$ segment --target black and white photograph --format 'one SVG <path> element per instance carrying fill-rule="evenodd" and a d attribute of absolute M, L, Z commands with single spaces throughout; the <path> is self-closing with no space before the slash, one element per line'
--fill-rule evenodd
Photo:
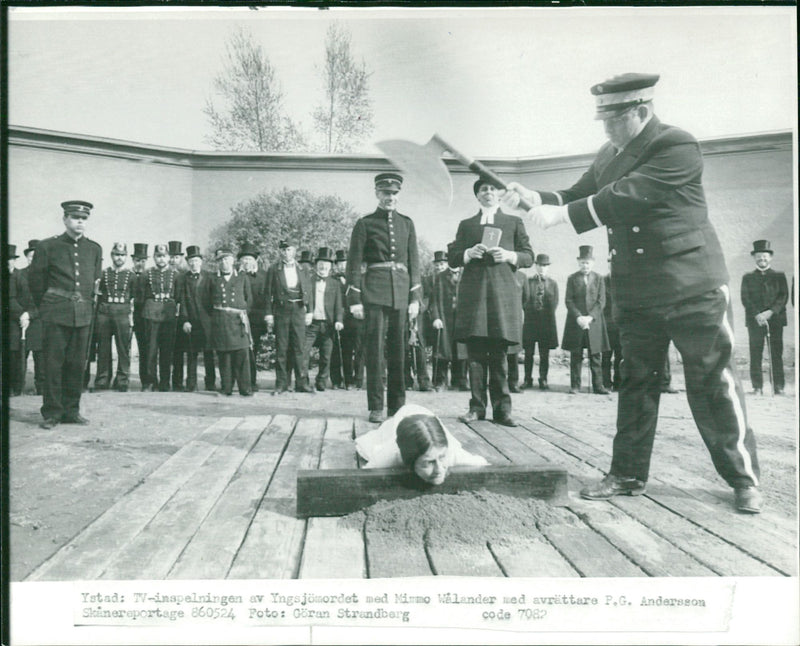
<path fill-rule="evenodd" d="M 793 5 L 448 7 L 264 6 L 5 6 L 2 261 L 3 638 L 15 646 L 55 644 L 344 644 L 366 643 L 550 644 L 796 644 L 800 638 L 798 559 L 797 244 L 797 21 Z"/>

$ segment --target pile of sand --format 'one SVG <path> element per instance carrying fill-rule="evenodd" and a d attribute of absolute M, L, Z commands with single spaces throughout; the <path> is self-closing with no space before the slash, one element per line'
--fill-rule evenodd
<path fill-rule="evenodd" d="M 411 542 L 432 539 L 450 542 L 473 543 L 491 541 L 508 541 L 537 535 L 539 526 L 577 522 L 577 518 L 562 508 L 555 507 L 542 500 L 516 497 L 482 491 L 453 494 L 431 494 L 410 499 L 379 502 L 363 510 L 344 517 L 341 521 L 352 527 L 363 527 L 369 532 L 384 532 L 399 540 Z"/>

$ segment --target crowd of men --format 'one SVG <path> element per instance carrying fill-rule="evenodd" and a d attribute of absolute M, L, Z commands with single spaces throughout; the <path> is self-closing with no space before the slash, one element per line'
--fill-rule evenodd
<path fill-rule="evenodd" d="M 510 394 L 533 385 L 534 353 L 539 348 L 538 389 L 548 390 L 549 352 L 558 346 L 555 314 L 559 301 L 559 286 L 548 276 L 550 257 L 534 253 L 519 211 L 526 211 L 540 229 L 568 223 L 579 233 L 604 225 L 608 231 L 610 274 L 604 277 L 593 271 L 593 247 L 579 246 L 577 271 L 567 278 L 564 301 L 568 313 L 560 347 L 570 353 L 570 394 L 581 391 L 581 367 L 586 349 L 593 393 L 621 392 L 610 474 L 580 495 L 593 500 L 644 493 L 661 392 L 670 392 L 668 347 L 673 342 L 683 358 L 689 404 L 719 473 L 735 489 L 737 510 L 755 514 L 761 509 L 755 439 L 746 419 L 743 395 L 734 369 L 728 274 L 717 236 L 707 216 L 701 181 L 702 163 L 697 143 L 688 133 L 660 123 L 651 109 L 657 75 L 625 74 L 591 88 L 608 140 L 589 170 L 571 188 L 556 192 L 534 191 L 483 173 L 472 187 L 479 211 L 461 222 L 449 247 L 433 254 L 434 273 L 423 278 L 414 220 L 396 210 L 404 177 L 394 172 L 375 176 L 376 209 L 355 222 L 348 250 L 322 246 L 297 258 L 296 241 L 281 240 L 278 260 L 265 268 L 259 264 L 260 250 L 249 244 L 215 250 L 215 268 L 204 268 L 200 248 L 175 241 L 154 246 L 149 268 L 147 244 L 134 243 L 130 270 L 125 242 L 112 245 L 110 266 L 101 270 L 101 248 L 83 234 L 92 205 L 82 201 L 63 202 L 65 233 L 27 245 L 28 267 L 11 273 L 12 395 L 22 391 L 27 353 L 33 353 L 35 389 L 43 396 L 42 428 L 64 423 L 88 424 L 78 411 L 94 334 L 97 338 L 95 389 L 129 389 L 131 336 L 135 334 L 139 351 L 139 376 L 143 390 L 195 391 L 199 355 L 204 363 L 204 387 L 224 393 L 250 396 L 258 389 L 256 360 L 268 330 L 275 334 L 275 396 L 293 387 L 298 393 L 365 386 L 370 422 L 380 422 L 404 405 L 407 387 L 468 390 L 471 398 L 462 422 L 484 420 L 490 404 L 494 423 L 514 427 Z M 756 269 L 743 278 L 741 291 L 750 338 L 751 379 L 755 392 L 762 392 L 761 354 L 766 339 L 774 395 L 783 392 L 782 338 L 788 292 L 785 275 L 770 268 L 773 252 L 767 240 L 752 243 Z M 313 388 L 309 374 L 310 349 L 320 349 Z M 524 374 L 519 384 L 519 354 L 524 351 Z M 112 368 L 112 340 L 116 347 L 117 369 Z M 535 266 L 530 276 L 518 271 Z"/>

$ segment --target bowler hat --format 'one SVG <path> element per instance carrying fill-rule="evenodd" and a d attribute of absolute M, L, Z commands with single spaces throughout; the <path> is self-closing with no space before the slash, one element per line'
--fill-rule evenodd
<path fill-rule="evenodd" d="M 499 190 L 503 190 L 504 187 L 497 181 L 487 176 L 482 175 L 473 183 L 473 192 L 476 196 L 482 185 L 486 184 L 490 185 Z"/>
<path fill-rule="evenodd" d="M 191 246 L 187 246 L 186 255 L 187 260 L 196 257 L 202 257 L 201 251 L 199 246 L 193 245 L 189 245 Z"/>
<path fill-rule="evenodd" d="M 17 258 L 19 257 L 17 253 L 16 252 L 16 245 L 12 244 L 8 244 L 7 246 L 8 258 L 12 259 Z"/>
<path fill-rule="evenodd" d="M 148 255 L 148 244 L 144 243 L 134 243 L 134 252 L 131 257 L 138 260 L 142 259 L 146 259 Z"/>
<path fill-rule="evenodd" d="M 536 265 L 545 266 L 551 264 L 550 259 L 548 254 L 541 253 L 536 255 L 535 263 Z"/>
<path fill-rule="evenodd" d="M 29 254 L 27 253 L 31 251 L 35 251 L 35 250 L 38 245 L 40 241 L 41 240 L 34 239 L 33 240 L 29 240 L 28 244 L 28 248 L 25 249 L 24 254 Z"/>
<path fill-rule="evenodd" d="M 312 254 L 310 250 L 302 250 L 298 262 L 301 263 L 312 263 Z"/>
<path fill-rule="evenodd" d="M 168 243 L 169 251 L 169 255 L 172 256 L 179 255 L 183 255 L 182 248 L 182 243 L 179 241 L 169 241 Z"/>
<path fill-rule="evenodd" d="M 438 262 L 447 261 L 447 253 L 444 251 L 435 251 L 434 254 L 433 262 Z"/>
<path fill-rule="evenodd" d="M 760 253 L 765 252 L 770 254 L 774 254 L 774 251 L 772 250 L 770 241 L 766 240 L 757 240 L 753 242 L 753 250 L 751 251 L 751 255 L 755 255 L 756 253 Z"/>
<path fill-rule="evenodd" d="M 60 203 L 65 215 L 67 215 L 87 218 L 90 214 L 93 205 L 89 202 L 78 200 L 71 200 Z"/>
<path fill-rule="evenodd" d="M 240 250 L 237 255 L 237 259 L 240 259 L 244 256 L 251 256 L 254 258 L 258 258 L 259 252 L 256 246 L 250 243 L 243 243 Z"/>
<path fill-rule="evenodd" d="M 594 260 L 593 251 L 593 247 L 589 245 L 579 246 L 579 253 L 578 260 Z"/>
<path fill-rule="evenodd" d="M 110 254 L 115 255 L 127 255 L 127 247 L 126 243 L 122 242 L 115 242 L 112 246 Z"/>
<path fill-rule="evenodd" d="M 596 112 L 595 119 L 603 120 L 613 117 L 633 106 L 653 100 L 654 88 L 660 77 L 658 74 L 626 73 L 590 87 L 590 92 L 596 97 Z"/>
<path fill-rule="evenodd" d="M 320 247 L 317 252 L 315 262 L 322 261 L 334 262 L 335 256 L 333 249 L 329 247 Z"/>
<path fill-rule="evenodd" d="M 336 251 L 335 260 L 338 264 L 338 262 L 343 262 L 347 260 L 347 254 L 346 250 L 340 249 Z"/>
<path fill-rule="evenodd" d="M 393 172 L 386 172 L 376 175 L 374 179 L 375 188 L 379 190 L 392 190 L 397 192 L 402 188 L 403 178 L 400 174 Z"/>

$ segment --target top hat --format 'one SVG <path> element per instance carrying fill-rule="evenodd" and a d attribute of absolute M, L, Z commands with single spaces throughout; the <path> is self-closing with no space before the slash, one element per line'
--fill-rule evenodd
<path fill-rule="evenodd" d="M 216 250 L 215 256 L 215 260 L 219 261 L 226 256 L 235 256 L 231 248 L 226 246 L 223 246 Z"/>
<path fill-rule="evenodd" d="M 298 262 L 301 263 L 312 263 L 312 255 L 310 250 L 302 250 Z"/>
<path fill-rule="evenodd" d="M 603 120 L 615 117 L 631 107 L 653 100 L 654 95 L 654 87 L 660 78 L 659 74 L 626 73 L 592 86 L 589 91 L 596 97 L 596 112 L 595 119 Z"/>
<path fill-rule="evenodd" d="M 551 264 L 550 259 L 548 254 L 536 254 L 535 265 L 545 266 Z M 590 252 L 591 255 L 591 249 Z"/>
<path fill-rule="evenodd" d="M 447 261 L 447 252 L 443 251 L 435 251 L 434 254 L 433 262 L 438 262 Z"/>
<path fill-rule="evenodd" d="M 322 261 L 327 261 L 333 263 L 335 259 L 335 255 L 333 250 L 329 247 L 320 247 L 317 252 L 315 262 Z"/>
<path fill-rule="evenodd" d="M 374 179 L 375 189 L 380 190 L 388 190 L 398 192 L 402 188 L 403 178 L 400 174 L 393 172 L 387 172 L 376 175 Z"/>
<path fill-rule="evenodd" d="M 24 254 L 28 255 L 28 252 L 33 251 L 35 251 L 36 248 L 40 241 L 41 240 L 34 239 L 33 240 L 29 240 L 28 244 L 28 248 L 25 249 Z"/>
<path fill-rule="evenodd" d="M 342 249 L 336 251 L 335 258 L 335 262 L 339 263 L 340 262 L 345 262 L 347 259 L 347 251 Z"/>
<path fill-rule="evenodd" d="M 8 258 L 12 259 L 17 258 L 19 257 L 17 253 L 16 252 L 16 245 L 12 244 L 8 244 L 7 246 Z"/>
<path fill-rule="evenodd" d="M 182 248 L 182 243 L 179 241 L 168 241 L 169 254 L 170 256 L 183 255 Z"/>
<path fill-rule="evenodd" d="M 753 255 L 764 252 L 768 253 L 772 255 L 774 252 L 771 247 L 771 243 L 767 240 L 757 240 L 753 242 L 753 249 L 750 253 Z"/>
<path fill-rule="evenodd" d="M 71 200 L 60 203 L 65 216 L 70 216 L 88 218 L 93 207 L 91 203 L 79 200 Z"/>
<path fill-rule="evenodd" d="M 593 251 L 593 247 L 589 245 L 583 245 L 579 247 L 579 253 L 578 260 L 594 260 Z"/>
<path fill-rule="evenodd" d="M 202 255 L 199 246 L 193 245 L 189 245 L 191 246 L 187 246 L 186 255 L 186 260 L 196 257 L 202 257 Z"/>
<path fill-rule="evenodd" d="M 155 244 L 154 249 L 153 256 L 161 254 L 165 255 L 169 255 L 169 249 L 168 245 L 164 244 Z"/>
<path fill-rule="evenodd" d="M 126 243 L 122 242 L 115 242 L 112 246 L 110 253 L 113 255 L 127 255 L 127 247 Z"/>
<path fill-rule="evenodd" d="M 487 184 L 492 186 L 496 189 L 501 190 L 504 188 L 499 182 L 487 176 L 482 175 L 473 183 L 473 192 L 476 196 L 482 185 Z"/>
<path fill-rule="evenodd" d="M 250 243 L 243 243 L 237 255 L 237 259 L 240 259 L 244 256 L 251 256 L 254 258 L 258 258 L 259 252 L 256 246 Z"/>
<path fill-rule="evenodd" d="M 136 260 L 146 259 L 148 254 L 148 245 L 145 243 L 133 243 L 134 251 L 131 257 Z"/>

